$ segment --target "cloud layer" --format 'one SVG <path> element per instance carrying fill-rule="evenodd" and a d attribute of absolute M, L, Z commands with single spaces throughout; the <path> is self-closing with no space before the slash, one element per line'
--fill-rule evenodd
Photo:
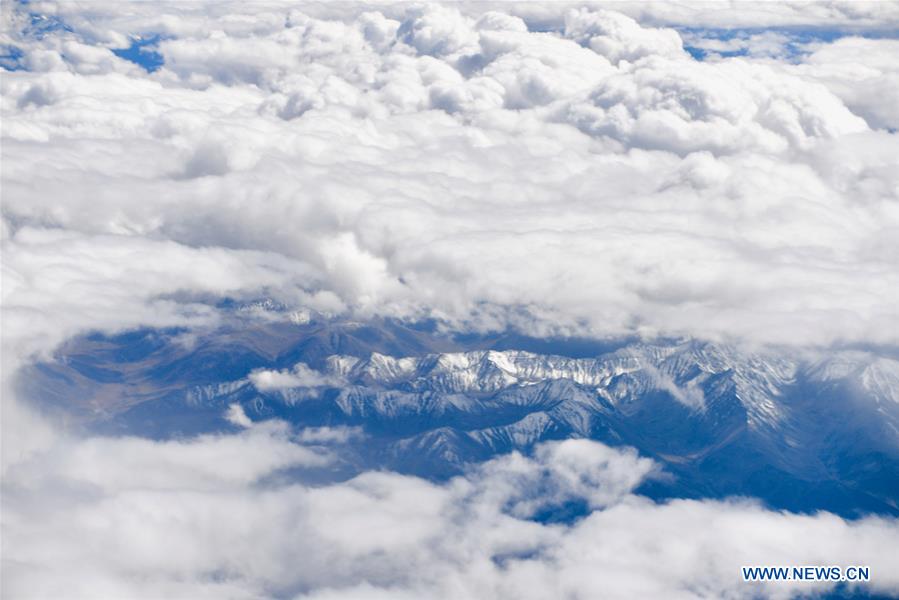
<path fill-rule="evenodd" d="M 4 499 L 6 566 L 4 593 L 14 597 L 168 597 L 427 598 L 665 597 L 669 598 L 742 597 L 758 592 L 774 598 L 827 587 L 810 583 L 744 584 L 739 569 L 744 564 L 860 564 L 872 567 L 871 592 L 899 590 L 899 564 L 891 551 L 899 535 L 896 523 L 872 518 L 850 523 L 828 514 L 801 516 L 769 512 L 748 501 L 675 501 L 658 506 L 631 491 L 656 469 L 651 461 L 583 439 L 542 445 L 530 459 L 515 453 L 486 463 L 466 477 L 439 484 L 395 474 L 370 472 L 341 483 L 309 486 L 279 475 L 285 469 L 320 468 L 328 456 L 306 446 L 281 423 L 256 424 L 238 435 L 159 444 L 133 439 L 98 439 L 61 446 L 16 468 Z M 534 518 L 573 501 L 589 510 L 586 517 L 573 523 L 542 523 Z"/>
<path fill-rule="evenodd" d="M 895 343 L 899 338 L 897 248 L 897 140 L 895 40 L 854 37 L 804 44 L 805 53 L 782 60 L 752 55 L 696 61 L 675 29 L 642 25 L 622 12 L 562 6 L 462 14 L 455 6 L 427 5 L 360 11 L 344 6 L 314 17 L 274 3 L 252 17 L 223 2 L 206 12 L 182 5 L 41 5 L 51 31 L 37 34 L 23 7 L 5 7 L 8 41 L 19 49 L 21 70 L 3 75 L 5 244 L 17 259 L 48 226 L 120 246 L 165 242 L 169 252 L 222 254 L 222 265 L 197 283 L 202 290 L 213 275 L 228 282 L 231 262 L 292 264 L 270 292 L 289 304 L 364 315 L 436 317 L 458 328 L 524 328 L 536 333 L 687 335 L 805 346 L 842 342 Z M 111 52 L 152 33 L 164 65 L 151 74 Z M 859 6 L 848 31 L 897 18 L 879 4 Z M 792 4 L 783 23 L 813 24 L 824 8 Z M 42 261 L 8 261 L 14 278 L 35 279 Z M 656 24 L 684 22 L 660 9 L 646 20 Z M 191 282 L 174 279 L 167 286 L 192 292 Z M 110 285 L 140 286 L 122 273 Z M 831 17 L 850 15 L 849 6 L 833 6 Z M 650 8 L 621 5 L 638 16 Z"/>

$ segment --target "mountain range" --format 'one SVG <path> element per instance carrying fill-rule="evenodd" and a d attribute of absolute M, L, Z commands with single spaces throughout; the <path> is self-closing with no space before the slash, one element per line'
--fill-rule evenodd
<path fill-rule="evenodd" d="M 637 491 L 654 498 L 748 496 L 775 508 L 806 512 L 829 510 L 845 516 L 899 513 L 899 360 L 888 350 L 837 349 L 822 351 L 752 349 L 695 340 L 640 340 L 537 339 L 514 334 L 451 336 L 427 325 L 412 326 L 388 320 L 360 323 L 292 314 L 287 318 L 249 319 L 238 316 L 214 330 L 203 332 L 139 330 L 116 336 L 91 335 L 69 341 L 53 359 L 30 367 L 19 381 L 20 390 L 74 427 L 115 435 L 125 434 L 167 438 L 235 429 L 224 414 L 235 403 L 254 421 L 279 418 L 302 428 L 339 427 L 350 433 L 340 451 L 339 477 L 376 467 L 438 479 L 449 478 L 486 459 L 515 450 L 529 452 L 538 442 L 576 437 L 594 439 L 613 446 L 631 446 L 659 463 L 660 470 Z"/>

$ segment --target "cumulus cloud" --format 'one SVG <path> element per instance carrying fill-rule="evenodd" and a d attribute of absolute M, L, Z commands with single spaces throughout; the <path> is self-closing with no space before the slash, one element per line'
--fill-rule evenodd
<path fill-rule="evenodd" d="M 743 583 L 739 567 L 746 564 L 865 564 L 872 568 L 871 592 L 890 592 L 899 589 L 894 548 L 899 532 L 895 523 L 871 518 L 850 523 L 828 514 L 802 516 L 767 511 L 749 501 L 678 501 L 657 505 L 632 491 L 654 468 L 650 461 L 582 439 L 542 445 L 531 458 L 514 454 L 486 463 L 468 476 L 440 484 L 389 473 L 366 473 L 342 482 L 311 486 L 270 474 L 286 467 L 308 464 L 308 451 L 288 441 L 282 425 L 269 425 L 269 430 L 250 429 L 236 437 L 204 438 L 178 446 L 131 440 L 95 440 L 42 456 L 13 474 L 4 502 L 4 591 L 14 597 L 95 597 L 100 594 L 122 597 L 249 597 L 268 596 L 312 598 L 418 597 L 441 598 L 539 598 L 574 595 L 611 597 L 747 597 L 753 593 L 785 598 L 798 591 L 823 590 L 824 584 L 788 583 L 757 585 Z M 587 516 L 572 523 L 544 523 L 535 519 L 547 508 L 569 502 L 585 502 Z M 47 491 L 38 504 L 28 500 L 23 488 Z M 221 460 L 222 444 L 232 451 L 231 460 Z M 42 477 L 36 482 L 31 474 L 39 460 Z"/>
<path fill-rule="evenodd" d="M 13 229 L 58 227 L 77 235 L 163 240 L 224 255 L 246 251 L 269 252 L 298 266 L 288 285 L 316 292 L 330 312 L 436 318 L 455 328 L 526 328 L 532 333 L 683 335 L 797 345 L 897 341 L 895 246 L 896 169 L 892 109 L 892 41 L 849 38 L 820 44 L 799 64 L 749 56 L 700 63 L 685 52 L 677 30 L 635 21 L 677 24 L 663 15 L 558 6 L 541 22 L 535 11 L 466 13 L 451 5 L 308 14 L 273 3 L 251 19 L 226 3 L 208 15 L 170 4 L 157 11 L 92 4 L 85 14 L 68 5 L 47 5 L 68 28 L 38 37 L 11 28 L 11 41 L 22 46 L 23 62 L 66 42 L 106 49 L 140 34 L 156 33 L 163 67 L 152 73 L 95 59 L 96 70 L 84 73 L 77 52 L 51 69 L 8 72 L 4 77 L 4 214 Z M 866 148 L 844 168 L 831 154 L 850 145 Z M 856 14 L 859 24 L 890 17 L 867 6 Z M 813 7 L 792 5 L 790 17 L 816 19 Z M 299 307 L 312 300 L 299 292 L 288 299 Z"/>
<path fill-rule="evenodd" d="M 565 15 L 565 36 L 575 39 L 616 64 L 623 60 L 632 62 L 647 56 L 671 56 L 684 58 L 684 52 L 681 37 L 674 29 L 643 28 L 635 20 L 619 12 L 600 10 L 596 11 L 584 8 L 576 11 L 572 10 Z"/>
<path fill-rule="evenodd" d="M 896 131 L 899 126 L 899 70 L 894 59 L 899 53 L 899 39 L 868 39 L 860 37 L 847 37 L 830 44 L 821 44 L 796 67 L 797 71 L 821 81 L 852 110 L 864 118 L 872 127 Z"/>

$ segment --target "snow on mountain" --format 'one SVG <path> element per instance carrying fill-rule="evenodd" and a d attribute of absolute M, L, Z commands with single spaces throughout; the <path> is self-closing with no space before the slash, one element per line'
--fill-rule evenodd
<path fill-rule="evenodd" d="M 852 351 L 821 352 L 817 355 L 757 351 L 698 341 L 620 344 L 592 355 L 565 356 L 566 345 L 523 342 L 529 349 L 488 347 L 497 341 L 476 340 L 466 344 L 394 324 L 333 324 L 314 321 L 302 325 L 267 323 L 258 330 L 238 330 L 199 340 L 191 349 L 138 335 L 111 340 L 84 340 L 72 346 L 69 355 L 35 369 L 27 380 L 32 392 L 109 432 L 167 436 L 234 426 L 223 416 L 230 405 L 240 406 L 252 422 L 278 417 L 301 427 L 356 427 L 363 435 L 351 442 L 359 468 L 384 467 L 431 477 L 444 477 L 463 472 L 469 465 L 512 450 L 527 451 L 540 441 L 581 437 L 632 447 L 665 465 L 673 480 L 655 488 L 659 494 L 704 495 L 748 494 L 789 509 L 899 511 L 894 500 L 899 484 L 899 362 L 887 355 Z"/>
<path fill-rule="evenodd" d="M 861 372 L 860 380 L 865 390 L 869 392 L 876 398 L 886 400 L 899 404 L 899 361 L 885 358 L 875 358 Z"/>
<path fill-rule="evenodd" d="M 737 396 L 747 410 L 751 427 L 771 426 L 786 417 L 777 400 L 784 387 L 795 381 L 797 363 L 782 358 L 740 353 L 734 349 L 693 342 L 674 346 L 638 344 L 598 358 L 573 358 L 520 351 L 480 351 L 432 354 L 419 357 L 397 358 L 374 353 L 366 359 L 338 355 L 329 359 L 328 370 L 353 384 L 418 391 L 483 394 L 550 381 L 566 380 L 591 389 L 613 404 L 620 404 L 653 390 L 665 391 L 686 404 L 700 408 L 703 400 L 690 402 L 688 397 L 702 397 L 702 387 L 712 376 L 726 374 L 733 385 Z"/>
<path fill-rule="evenodd" d="M 812 364 L 808 370 L 809 379 L 821 382 L 831 382 L 843 380 L 850 380 L 857 384 L 868 394 L 877 400 L 899 403 L 899 361 L 894 359 L 860 351 L 847 351 L 828 356 Z"/>

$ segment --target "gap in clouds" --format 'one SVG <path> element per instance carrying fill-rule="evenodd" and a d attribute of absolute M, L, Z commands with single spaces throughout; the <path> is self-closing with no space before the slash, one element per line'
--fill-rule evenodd
<path fill-rule="evenodd" d="M 596 439 L 612 446 L 632 446 L 665 467 L 667 477 L 647 480 L 638 492 L 657 499 L 753 496 L 771 507 L 806 512 L 826 509 L 851 518 L 869 513 L 896 514 L 891 488 L 899 473 L 899 442 L 896 438 L 899 371 L 896 353 L 846 348 L 799 352 L 789 348 L 752 349 L 690 340 L 535 340 L 509 333 L 455 335 L 394 320 L 353 321 L 293 310 L 274 301 L 229 303 L 221 325 L 211 329 L 140 330 L 115 336 L 95 335 L 67 341 L 51 359 L 21 370 L 17 392 L 82 434 L 133 435 L 162 440 L 233 431 L 232 410 L 251 422 L 279 419 L 303 428 L 356 427 L 362 435 L 347 441 L 341 456 L 346 473 L 385 468 L 440 481 L 466 472 L 474 465 L 512 451 L 530 452 L 541 442 L 572 437 Z M 581 514 L 575 504 L 546 519 Z"/>
<path fill-rule="evenodd" d="M 152 73 L 161 68 L 164 64 L 164 58 L 158 51 L 158 44 L 164 38 L 157 34 L 145 34 L 145 35 L 132 38 L 130 46 L 124 49 L 112 49 L 113 53 L 119 57 L 134 63 L 146 70 L 148 73 Z"/>
<path fill-rule="evenodd" d="M 696 60 L 703 60 L 736 57 L 771 58 L 797 62 L 810 53 L 819 45 L 833 42 L 844 37 L 856 35 L 852 31 L 819 29 L 773 28 L 729 29 L 709 29 L 684 27 L 678 29 L 684 39 L 684 47 Z M 863 33 L 862 37 L 873 39 L 896 38 L 896 33 L 885 32 L 880 34 Z"/>

